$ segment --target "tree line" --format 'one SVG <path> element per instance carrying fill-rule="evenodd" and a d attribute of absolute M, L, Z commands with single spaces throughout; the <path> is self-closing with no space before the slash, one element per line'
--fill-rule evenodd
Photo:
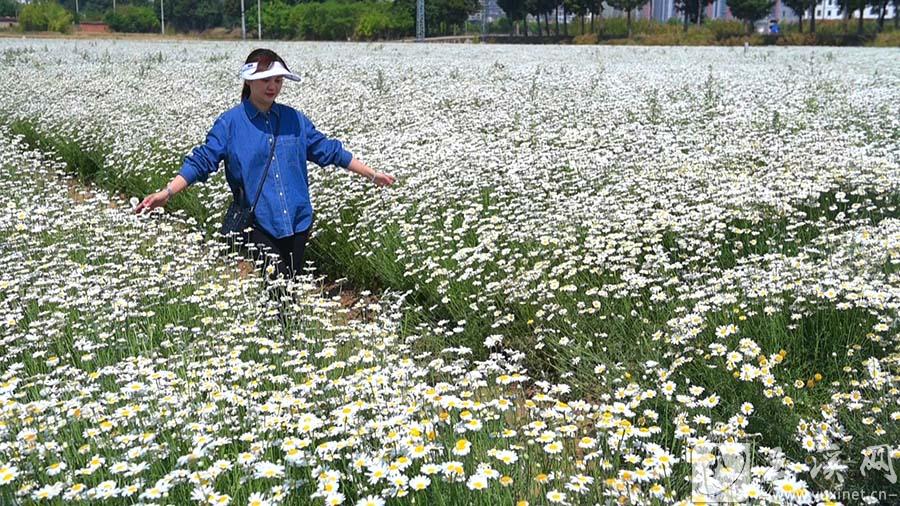
<path fill-rule="evenodd" d="M 564 35 L 568 34 L 566 19 L 572 14 L 583 20 L 590 14 L 591 32 L 594 32 L 594 16 L 602 18 L 604 9 L 610 7 L 626 13 L 628 36 L 632 34 L 631 26 L 632 14 L 635 10 L 641 9 L 651 0 L 497 0 L 498 4 L 515 26 L 523 26 L 524 36 L 528 36 L 529 25 L 526 21 L 528 15 L 537 20 L 538 35 L 550 35 L 550 19 L 558 19 L 562 14 Z M 900 7 L 900 0 L 837 0 L 838 7 L 844 14 L 845 23 L 855 10 L 859 9 L 857 32 L 862 35 L 863 27 L 863 10 L 869 8 L 878 9 L 877 27 L 879 32 L 883 30 L 885 17 L 889 3 L 893 3 L 895 12 L 894 21 L 896 26 L 898 17 L 896 13 Z M 734 17 L 745 22 L 750 31 L 754 21 L 765 18 L 771 11 L 775 3 L 774 0 L 727 0 L 727 5 Z M 675 0 L 675 8 L 683 20 L 684 30 L 691 24 L 700 24 L 704 20 L 706 8 L 713 4 L 713 0 Z M 792 9 L 799 17 L 800 31 L 803 32 L 803 17 L 806 10 L 810 10 L 809 31 L 815 34 L 815 8 L 818 0 L 783 0 L 783 4 Z M 583 26 L 581 32 L 585 32 Z"/>
<path fill-rule="evenodd" d="M 345 39 L 350 38 L 392 38 L 415 35 L 416 0 L 262 0 L 262 22 L 264 35 L 269 38 Z M 25 5 L 13 0 L 0 0 L 0 16 L 22 16 L 23 10 L 27 20 L 58 16 L 63 8 L 70 16 L 69 21 L 106 21 L 112 29 L 119 31 L 149 32 L 160 30 L 161 7 L 164 13 L 166 29 L 180 32 L 203 31 L 215 28 L 235 29 L 241 27 L 241 0 L 163 0 L 161 5 L 160 0 L 76 0 L 54 0 L 37 0 Z M 469 16 L 481 9 L 479 0 L 427 0 L 426 5 L 428 35 L 442 35 L 460 32 Z M 245 24 L 250 35 L 255 35 L 257 24 L 257 1 L 245 0 Z"/>
<path fill-rule="evenodd" d="M 16 0 L 0 0 L 0 16 L 19 16 L 24 29 L 41 29 L 62 31 L 75 20 L 104 20 L 113 30 L 125 32 L 151 32 L 160 30 L 160 12 L 163 7 L 167 28 L 178 32 L 201 31 L 216 28 L 234 29 L 241 26 L 241 0 L 161 0 L 135 0 L 38 0 L 24 6 Z M 286 39 L 365 40 L 407 37 L 415 33 L 416 0 L 263 0 L 262 5 L 262 24 L 265 37 Z M 589 15 L 592 34 L 596 17 L 602 18 L 604 9 L 613 8 L 626 13 L 628 38 L 632 36 L 632 16 L 635 10 L 643 8 L 650 0 L 496 0 L 506 14 L 509 28 L 528 35 L 552 36 L 550 19 L 554 20 L 555 35 L 568 35 L 568 18 L 573 15 L 581 19 L 581 33 L 585 33 L 585 20 Z M 469 16 L 481 10 L 480 0 L 425 0 L 426 32 L 430 36 L 460 33 Z M 858 12 L 856 33 L 863 34 L 863 9 L 877 9 L 877 30 L 882 32 L 888 7 L 892 2 L 895 10 L 894 23 L 896 27 L 900 0 L 837 0 L 837 9 L 844 14 L 845 28 L 854 12 Z M 764 18 L 771 12 L 775 0 L 728 0 L 727 4 L 733 16 L 745 22 L 749 32 L 753 21 Z M 676 0 L 675 6 L 687 31 L 689 25 L 703 23 L 706 9 L 714 0 Z M 804 15 L 809 12 L 808 31 L 816 33 L 816 0 L 783 0 L 799 17 L 799 31 L 804 31 Z M 255 36 L 257 21 L 256 1 L 244 0 L 246 25 L 251 36 Z M 563 21 L 560 34 L 559 18 Z"/>

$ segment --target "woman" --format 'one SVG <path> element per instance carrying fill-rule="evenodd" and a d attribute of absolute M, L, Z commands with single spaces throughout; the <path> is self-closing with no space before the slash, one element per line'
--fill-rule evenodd
<path fill-rule="evenodd" d="M 290 71 L 282 58 L 269 49 L 255 49 L 247 58 L 240 75 L 244 81 L 241 103 L 218 117 L 204 142 L 187 156 L 179 173 L 164 189 L 148 196 L 136 207 L 135 213 L 165 205 L 172 196 L 197 181 L 203 182 L 225 160 L 226 178 L 236 199 L 249 208 L 261 185 L 260 196 L 255 208 L 255 222 L 249 234 L 244 233 L 244 240 L 277 253 L 281 261 L 276 265 L 277 273 L 291 278 L 302 269 L 303 255 L 313 220 L 313 211 L 310 201 L 306 161 L 312 161 L 321 166 L 335 164 L 367 178 L 379 186 L 390 186 L 396 181 L 393 176 L 372 169 L 345 150 L 340 142 L 326 137 L 318 131 L 304 114 L 288 106 L 275 102 L 285 79 L 299 81 L 300 77 Z"/>

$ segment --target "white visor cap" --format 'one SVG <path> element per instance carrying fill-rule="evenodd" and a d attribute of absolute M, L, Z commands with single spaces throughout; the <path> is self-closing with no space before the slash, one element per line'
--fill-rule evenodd
<path fill-rule="evenodd" d="M 264 79 L 281 76 L 293 81 L 301 81 L 300 77 L 296 74 L 290 71 L 278 61 L 273 61 L 267 70 L 257 72 L 257 62 L 248 63 L 242 66 L 240 73 L 240 78 L 244 80 L 255 80 Z"/>

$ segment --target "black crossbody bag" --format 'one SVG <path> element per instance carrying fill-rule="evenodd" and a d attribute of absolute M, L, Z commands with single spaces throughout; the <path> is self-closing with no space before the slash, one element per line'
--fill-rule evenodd
<path fill-rule="evenodd" d="M 243 192 L 244 190 L 242 185 L 237 188 L 237 193 L 233 195 L 233 199 L 227 210 L 219 233 L 226 238 L 232 238 L 253 225 L 255 217 L 254 214 L 259 197 L 270 166 L 273 159 L 277 142 L 278 119 L 276 115 L 276 125 L 270 152 L 266 162 L 265 168 L 252 204 L 249 208 L 242 205 L 243 201 Z"/>

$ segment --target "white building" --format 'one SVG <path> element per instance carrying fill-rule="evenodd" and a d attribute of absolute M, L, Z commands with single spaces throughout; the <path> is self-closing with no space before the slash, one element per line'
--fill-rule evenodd
<path fill-rule="evenodd" d="M 682 19 L 684 15 L 675 9 L 675 0 L 650 0 L 643 8 L 635 11 L 635 19 L 652 19 L 663 22 L 675 18 Z M 837 0 L 823 0 L 816 5 L 816 18 L 828 20 L 843 19 L 843 15 L 838 4 Z M 714 0 L 712 4 L 705 7 L 704 18 L 709 19 L 734 19 L 727 5 L 727 0 Z M 771 19 L 785 20 L 789 22 L 797 21 L 797 17 L 793 10 L 782 4 L 781 0 L 775 0 L 775 4 L 767 17 Z M 865 9 L 864 18 L 869 19 L 878 19 L 878 7 L 869 6 Z M 895 8 L 892 2 L 888 2 L 885 19 L 893 19 Z M 804 19 L 808 19 L 810 14 L 808 10 L 804 15 Z M 625 15 L 617 11 L 612 16 Z M 854 18 L 858 16 L 858 10 L 853 13 Z"/>
<path fill-rule="evenodd" d="M 816 5 L 816 19 L 835 20 L 843 19 L 844 15 L 837 0 L 824 0 Z M 869 6 L 864 11 L 863 15 L 864 19 L 877 19 L 879 16 L 879 6 Z M 790 9 L 784 6 L 780 18 L 791 20 L 796 19 L 796 14 Z M 893 18 L 895 14 L 895 8 L 892 2 L 888 2 L 886 10 L 885 19 L 889 20 Z M 859 9 L 853 11 L 850 18 L 858 19 Z M 811 11 L 807 10 L 804 15 L 804 19 L 809 19 Z"/>
<path fill-rule="evenodd" d="M 642 8 L 634 11 L 633 19 L 652 19 L 661 22 L 665 22 L 673 18 L 682 19 L 684 15 L 675 9 L 675 0 L 651 0 Z M 816 18 L 822 20 L 840 20 L 844 17 L 837 0 L 821 0 L 816 6 Z M 727 5 L 727 0 L 714 0 L 712 4 L 705 7 L 704 19 L 734 19 Z M 782 20 L 789 22 L 796 22 L 798 18 L 795 12 L 788 7 L 782 4 L 782 0 L 776 0 L 769 15 L 764 18 Z M 502 9 L 498 8 L 495 0 L 481 0 L 488 2 L 487 20 L 492 21 L 504 16 Z M 878 6 L 870 6 L 864 10 L 864 19 L 878 19 Z M 602 17 L 625 17 L 623 12 L 605 6 Z M 889 1 L 886 9 L 885 20 L 891 20 L 895 15 L 895 8 L 893 2 Z M 482 13 L 476 13 L 469 19 L 473 21 L 480 21 Z M 811 14 L 808 9 L 804 15 L 804 20 L 808 20 Z M 859 16 L 856 9 L 851 17 L 855 19 Z M 529 15 L 530 20 L 534 19 Z"/>

